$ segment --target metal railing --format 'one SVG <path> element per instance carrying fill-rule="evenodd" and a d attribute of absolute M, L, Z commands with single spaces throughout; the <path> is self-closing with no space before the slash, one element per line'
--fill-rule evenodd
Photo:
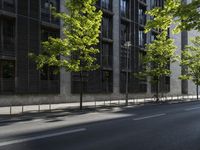
<path fill-rule="evenodd" d="M 79 109 L 79 102 L 75 103 L 67 103 L 51 104 L 53 103 L 46 104 L 28 105 L 14 106 L 12 105 L 4 107 L 0 107 L 0 115 L 3 115 L 22 114 L 25 112 L 40 112 L 49 111 L 49 112 L 57 110 L 77 109 Z M 105 100 L 101 100 L 89 101 L 83 102 L 83 106 L 86 108 L 90 108 L 94 109 L 99 108 L 104 108 L 115 107 L 126 106 L 126 100 L 124 99 L 110 99 L 112 98 Z M 158 102 L 167 102 L 171 103 L 184 102 L 194 101 L 198 99 L 197 98 L 196 95 L 178 95 L 174 96 L 168 96 L 160 97 L 160 101 Z M 134 97 L 136 98 L 130 98 L 128 101 L 128 106 L 135 105 L 137 105 L 151 103 L 155 102 L 155 98 L 153 97 L 148 97 L 144 98 L 138 97 Z"/>

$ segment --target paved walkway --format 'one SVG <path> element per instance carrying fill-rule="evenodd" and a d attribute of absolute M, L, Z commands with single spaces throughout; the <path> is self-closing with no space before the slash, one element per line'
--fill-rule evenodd
<path fill-rule="evenodd" d="M 78 102 L 76 103 L 70 103 L 54 104 L 50 104 L 34 105 L 18 106 L 4 107 L 0 107 L 0 118 L 3 116 L 13 115 L 17 115 L 25 113 L 34 113 L 51 111 L 68 110 L 80 109 L 79 108 L 79 104 Z M 108 100 L 106 101 L 99 101 L 87 102 L 83 102 L 83 105 L 84 109 L 87 108 L 91 108 L 111 106 L 124 106 L 125 104 L 125 100 L 111 100 L 113 101 Z M 177 100 L 182 102 L 183 101 L 187 102 L 195 99 L 195 96 L 173 96 L 175 97 L 170 96 L 169 97 L 165 97 L 160 100 L 162 101 L 169 102 L 174 103 L 172 102 L 177 102 Z M 141 99 L 137 98 L 139 99 L 130 99 L 129 101 L 129 105 L 135 105 L 139 104 L 150 103 L 154 102 L 153 98 L 145 98 Z"/>

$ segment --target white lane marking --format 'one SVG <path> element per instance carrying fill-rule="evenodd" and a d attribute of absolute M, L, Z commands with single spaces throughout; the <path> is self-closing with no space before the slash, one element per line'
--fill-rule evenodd
<path fill-rule="evenodd" d="M 164 114 L 157 114 L 149 116 L 141 117 L 133 119 L 135 121 L 143 120 L 146 119 L 158 117 L 166 115 L 167 114 L 162 113 Z"/>
<path fill-rule="evenodd" d="M 86 131 L 86 128 L 79 128 L 81 129 L 77 129 L 66 131 L 55 133 L 49 134 L 38 136 L 25 138 L 19 139 L 14 140 L 5 142 L 0 142 L 0 147 L 9 145 L 21 143 L 35 140 L 43 139 L 52 137 L 59 136 L 67 134 L 79 132 Z"/>
<path fill-rule="evenodd" d="M 185 109 L 185 111 L 189 111 L 193 110 L 200 109 L 200 107 L 191 107 L 193 108 L 189 108 Z"/>

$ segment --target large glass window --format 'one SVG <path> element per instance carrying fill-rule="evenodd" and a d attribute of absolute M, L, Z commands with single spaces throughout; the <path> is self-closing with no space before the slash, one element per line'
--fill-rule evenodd
<path fill-rule="evenodd" d="M 10 55 L 15 51 L 15 26 L 14 21 L 10 20 L 3 20 L 3 50 L 5 54 Z"/>
<path fill-rule="evenodd" d="M 151 33 L 150 38 L 150 42 L 154 41 L 156 38 L 156 33 L 152 32 Z"/>
<path fill-rule="evenodd" d="M 15 10 L 15 0 L 3 0 L 3 9 L 9 11 L 14 12 Z"/>
<path fill-rule="evenodd" d="M 126 70 L 127 66 L 127 64 L 130 71 L 131 66 L 131 53 L 130 49 L 125 48 L 121 48 L 120 61 L 120 66 L 121 70 Z M 128 59 L 128 65 L 127 63 L 127 58 Z"/>
<path fill-rule="evenodd" d="M 139 0 L 142 1 L 144 3 L 146 3 L 146 0 Z"/>
<path fill-rule="evenodd" d="M 112 10 L 112 0 L 101 0 L 101 4 L 102 8 L 109 10 Z"/>
<path fill-rule="evenodd" d="M 112 39 L 112 19 L 108 17 L 103 17 L 103 21 L 102 25 L 103 23 L 102 28 L 103 32 L 102 33 L 104 38 L 107 38 Z"/>
<path fill-rule="evenodd" d="M 129 41 L 129 35 L 130 37 L 129 28 L 129 24 L 123 23 L 121 25 L 121 43 L 123 46 L 125 42 L 128 41 Z"/>
<path fill-rule="evenodd" d="M 41 16 L 42 20 L 48 22 L 52 23 L 59 24 L 59 20 L 55 18 L 54 17 L 51 11 L 52 8 L 56 8 L 57 11 L 59 11 L 59 0 L 41 0 Z"/>
<path fill-rule="evenodd" d="M 104 71 L 106 70 L 102 71 L 102 90 L 105 92 L 112 92 L 112 77 L 113 79 L 112 72 L 110 71 Z"/>
<path fill-rule="evenodd" d="M 146 17 L 145 13 L 146 9 L 145 7 L 140 6 L 138 11 L 139 13 L 139 24 L 144 25 L 145 25 L 146 21 Z"/>
<path fill-rule="evenodd" d="M 12 92 L 14 91 L 15 83 L 15 62 L 11 60 L 0 60 L 0 84 L 1 82 L 0 87 L 0 92 Z"/>
<path fill-rule="evenodd" d="M 41 69 L 40 79 L 43 80 L 58 80 L 58 76 L 56 73 L 55 75 L 56 71 L 57 68 L 52 66 L 53 67 L 44 66 L 42 70 Z M 42 28 L 41 33 L 41 40 L 43 41 L 47 41 L 49 37 L 59 37 L 59 30 L 57 31 L 58 30 L 53 30 L 45 28 Z"/>
<path fill-rule="evenodd" d="M 57 76 L 55 71 L 57 71 L 55 69 L 57 68 L 53 67 L 44 66 L 42 70 L 41 69 L 41 74 L 40 79 L 43 80 L 58 80 L 58 74 Z"/>
<path fill-rule="evenodd" d="M 59 33 L 60 35 L 59 30 L 54 30 L 47 28 L 42 28 L 41 33 L 41 40 L 43 41 L 47 41 L 49 37 L 55 37 L 53 38 L 59 37 Z"/>
<path fill-rule="evenodd" d="M 41 3 L 41 7 L 43 10 L 50 11 L 51 8 L 55 8 L 58 9 L 59 7 L 58 8 L 59 2 L 58 0 L 42 0 Z"/>
<path fill-rule="evenodd" d="M 102 66 L 108 68 L 112 68 L 112 45 L 108 43 L 102 43 Z"/>
<path fill-rule="evenodd" d="M 126 17 L 128 18 L 129 16 L 129 0 L 120 0 L 120 4 L 121 16 Z"/>
<path fill-rule="evenodd" d="M 143 29 L 139 29 L 138 36 L 139 41 L 139 45 L 140 47 L 144 47 L 146 42 L 146 34 L 145 34 Z"/>
<path fill-rule="evenodd" d="M 141 51 L 140 53 L 139 51 L 139 64 L 138 68 L 139 66 L 139 71 L 143 71 L 145 69 L 144 62 L 144 58 L 146 54 L 146 53 Z"/>
<path fill-rule="evenodd" d="M 151 0 L 151 6 L 150 4 L 151 8 L 157 7 L 161 7 L 163 4 L 163 0 Z"/>

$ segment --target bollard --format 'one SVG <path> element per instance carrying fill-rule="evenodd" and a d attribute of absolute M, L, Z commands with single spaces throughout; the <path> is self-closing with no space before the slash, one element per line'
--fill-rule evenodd
<path fill-rule="evenodd" d="M 49 109 L 51 113 L 51 104 L 49 104 Z"/>
<path fill-rule="evenodd" d="M 38 112 L 40 112 L 40 103 L 38 106 Z"/>
<path fill-rule="evenodd" d="M 12 113 L 12 106 L 10 106 L 10 116 Z"/>
<path fill-rule="evenodd" d="M 24 111 L 24 106 L 22 104 L 22 115 Z"/>

